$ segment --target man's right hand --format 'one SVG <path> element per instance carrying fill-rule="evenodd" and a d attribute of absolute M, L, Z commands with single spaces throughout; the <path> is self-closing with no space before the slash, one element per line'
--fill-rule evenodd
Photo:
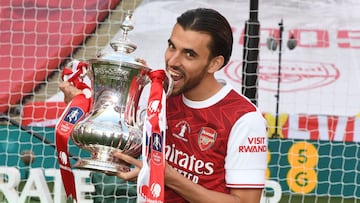
<path fill-rule="evenodd" d="M 59 84 L 59 88 L 64 94 L 64 101 L 65 103 L 69 103 L 75 96 L 82 93 L 82 91 L 74 86 L 69 82 L 62 82 Z"/>

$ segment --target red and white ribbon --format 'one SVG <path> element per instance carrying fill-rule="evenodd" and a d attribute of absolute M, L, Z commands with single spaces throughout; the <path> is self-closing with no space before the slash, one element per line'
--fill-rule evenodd
<path fill-rule="evenodd" d="M 77 88 L 82 90 L 82 94 L 75 96 L 72 100 L 67 106 L 55 127 L 56 148 L 58 155 L 58 161 L 62 178 L 62 179 L 67 197 L 72 196 L 73 199 L 77 201 L 76 189 L 75 185 L 74 176 L 72 172 L 68 151 L 68 141 L 71 134 L 76 124 L 85 117 L 90 110 L 92 102 L 91 93 L 91 83 L 90 79 L 86 74 L 89 68 L 87 64 L 79 61 L 73 61 L 71 69 L 67 68 L 64 69 L 62 77 L 64 81 L 68 81 Z"/>
<path fill-rule="evenodd" d="M 149 97 L 144 127 L 142 151 L 142 156 L 143 166 L 139 174 L 137 183 L 138 199 L 138 203 L 146 203 L 155 202 L 159 203 L 164 202 L 164 183 L 165 161 L 165 151 L 166 113 L 166 97 L 163 86 L 163 82 L 166 76 L 165 71 L 163 70 L 150 71 L 149 76 L 151 80 L 150 96 Z"/>

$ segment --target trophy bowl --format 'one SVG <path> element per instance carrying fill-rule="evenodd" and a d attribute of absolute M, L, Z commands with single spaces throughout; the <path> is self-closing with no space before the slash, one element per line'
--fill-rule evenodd
<path fill-rule="evenodd" d="M 141 93 L 144 87 L 148 83 L 147 72 L 151 70 L 141 65 L 122 61 L 97 60 L 90 62 L 93 73 L 94 100 L 92 108 L 88 116 L 74 127 L 72 134 L 72 141 L 81 148 L 90 151 L 92 158 L 88 159 L 82 159 L 76 163 L 75 167 L 80 168 L 101 171 L 105 173 L 114 173 L 117 171 L 129 171 L 129 166 L 112 156 L 113 152 L 116 150 L 134 157 L 138 157 L 141 153 L 142 131 L 143 122 L 138 115 L 138 104 Z"/>
<path fill-rule="evenodd" d="M 119 171 L 125 172 L 130 170 L 130 166 L 126 163 L 113 156 L 114 151 L 118 151 L 136 158 L 140 156 L 142 147 L 143 123 L 146 110 L 139 107 L 139 101 L 144 88 L 150 81 L 147 74 L 152 70 L 144 64 L 129 55 L 137 47 L 131 41 L 127 39 L 127 32 L 133 28 L 131 21 L 131 14 L 129 11 L 121 28 L 124 30 L 122 39 L 115 41 L 110 44 L 113 49 L 111 52 L 100 55 L 98 58 L 87 61 L 90 67 L 90 78 L 93 89 L 93 103 L 90 111 L 87 117 L 75 126 L 71 136 L 74 143 L 81 148 L 91 152 L 91 158 L 81 159 L 74 165 L 76 168 L 102 172 L 109 175 L 113 175 Z M 168 85 L 167 92 L 172 88 Z M 169 76 L 167 80 L 172 80 Z M 168 81 L 168 84 L 172 83 Z"/>

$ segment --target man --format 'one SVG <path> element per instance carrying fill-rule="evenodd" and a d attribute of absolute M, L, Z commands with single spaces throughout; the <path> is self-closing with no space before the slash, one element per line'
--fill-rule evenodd
<path fill-rule="evenodd" d="M 231 27 L 228 22 L 220 13 L 211 9 L 200 8 L 187 11 L 178 18 L 168 41 L 168 47 L 165 52 L 166 69 L 171 75 L 174 81 L 172 94 L 167 101 L 167 113 L 166 154 L 165 183 L 166 187 L 165 202 L 194 202 L 205 203 L 216 202 L 259 203 L 265 182 L 265 177 L 267 150 L 266 122 L 261 113 L 250 101 L 233 89 L 230 85 L 217 80 L 214 74 L 229 62 L 232 50 L 233 39 Z M 129 173 L 118 172 L 117 176 L 125 180 L 135 181 L 142 166 L 141 161 L 121 153 L 116 153 L 115 156 L 135 166 Z M 66 84 L 61 88 L 67 96 L 65 89 L 70 88 Z"/>
<path fill-rule="evenodd" d="M 261 114 L 251 102 L 238 93 L 228 84 L 223 84 L 216 79 L 214 74 L 228 63 L 232 50 L 233 37 L 230 25 L 222 15 L 211 9 L 200 9 L 186 11 L 178 18 L 168 41 L 168 47 L 165 53 L 166 70 L 170 73 L 174 81 L 172 96 L 167 100 L 167 120 L 166 155 L 167 165 L 165 171 L 165 183 L 166 187 L 165 202 L 180 202 L 184 201 L 205 203 L 216 202 L 224 202 L 259 203 L 265 180 L 266 160 L 267 150 L 266 123 Z M 141 168 L 141 162 L 123 154 L 115 154 L 120 158 Z M 129 180 L 137 176 L 138 169 L 128 173 L 118 173 L 118 177 Z"/>

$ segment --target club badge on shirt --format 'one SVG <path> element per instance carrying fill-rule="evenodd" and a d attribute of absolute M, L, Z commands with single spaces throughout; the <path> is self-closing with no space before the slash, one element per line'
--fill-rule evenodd
<path fill-rule="evenodd" d="M 202 127 L 199 133 L 198 140 L 198 144 L 201 150 L 204 151 L 210 149 L 214 144 L 216 139 L 217 133 L 215 130 L 209 127 Z"/>

